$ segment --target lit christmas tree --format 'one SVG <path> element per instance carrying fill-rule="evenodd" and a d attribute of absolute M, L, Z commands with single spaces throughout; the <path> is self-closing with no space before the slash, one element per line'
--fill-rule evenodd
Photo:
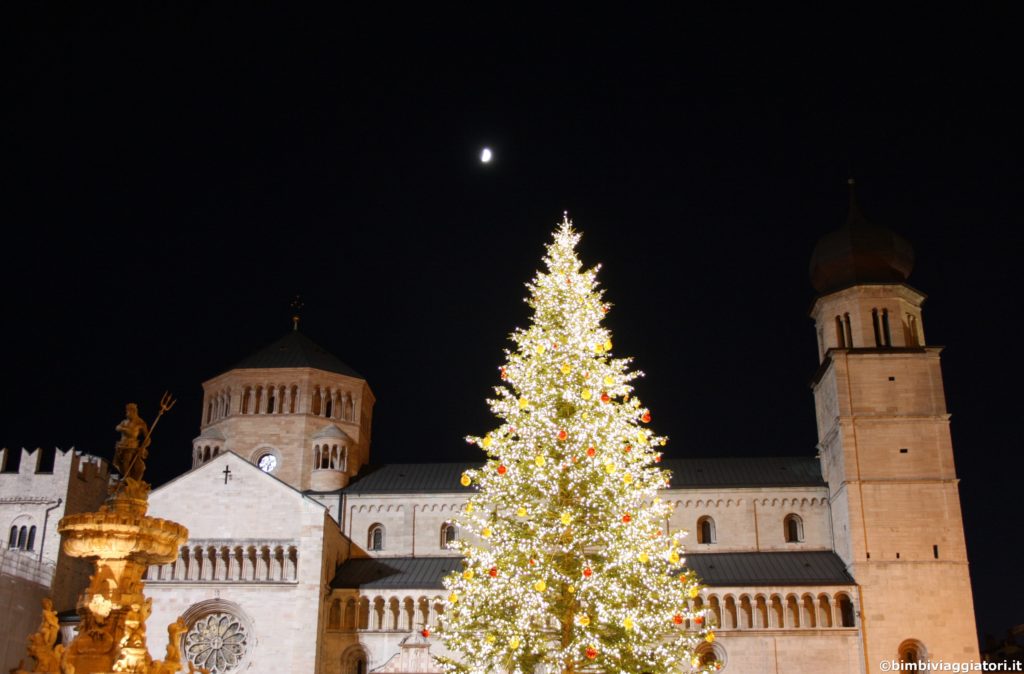
<path fill-rule="evenodd" d="M 439 636 L 458 659 L 441 661 L 449 672 L 534 674 L 541 666 L 548 672 L 632 672 L 715 671 L 715 663 L 701 664 L 696 648 L 714 639 L 704 611 L 691 611 L 688 604 L 701 592 L 698 578 L 683 568 L 682 532 L 667 532 L 671 506 L 658 497 L 670 474 L 657 466 L 665 440 L 649 431 L 650 413 L 633 394 L 630 382 L 641 373 L 628 371 L 629 359 L 613 357 L 610 332 L 600 325 L 609 308 L 597 288 L 596 269 L 583 270 L 574 250 L 579 238 L 566 218 L 557 229 L 544 261 L 547 268 L 529 284 L 532 325 L 512 333 L 515 351 L 508 351 L 491 409 L 504 423 L 483 437 L 467 438 L 484 450 L 489 458 L 483 468 L 465 471 L 461 483 L 478 488 L 456 521 L 462 533 L 454 546 L 466 556 L 463 570 L 445 578 L 446 600 Z"/>

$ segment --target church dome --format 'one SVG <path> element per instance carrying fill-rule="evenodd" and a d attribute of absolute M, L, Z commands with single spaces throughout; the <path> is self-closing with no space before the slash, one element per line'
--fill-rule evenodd
<path fill-rule="evenodd" d="M 856 284 L 905 283 L 913 269 L 914 255 L 911 244 L 903 237 L 888 229 L 869 222 L 861 212 L 854 191 L 854 182 L 850 179 L 850 209 L 845 225 L 821 238 L 816 245 L 811 257 L 809 268 L 811 283 L 819 294 L 824 295 Z"/>
<path fill-rule="evenodd" d="M 361 375 L 334 355 L 295 329 L 275 342 L 260 350 L 235 365 L 232 369 L 311 368 L 362 379 Z"/>

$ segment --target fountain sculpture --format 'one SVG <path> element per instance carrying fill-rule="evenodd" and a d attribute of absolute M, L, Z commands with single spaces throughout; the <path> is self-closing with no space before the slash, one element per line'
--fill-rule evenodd
<path fill-rule="evenodd" d="M 58 525 L 64 551 L 68 556 L 91 559 L 95 570 L 88 586 L 78 599 L 77 608 L 80 620 L 76 635 L 69 645 L 56 644 L 58 629 L 57 617 L 50 599 L 43 600 L 43 619 L 39 630 L 29 637 L 28 653 L 37 662 L 32 670 L 14 669 L 11 674 L 25 674 L 29 671 L 59 674 L 171 674 L 183 670 L 180 643 L 187 626 L 182 618 L 168 626 L 168 647 L 164 660 L 152 660 L 146 645 L 146 620 L 150 613 L 152 600 L 145 597 L 142 576 L 149 565 L 172 562 L 188 536 L 187 528 L 175 522 L 146 516 L 151 485 L 142 480 L 153 430 L 162 415 L 173 407 L 175 401 L 166 393 L 161 400 L 159 412 L 151 427 L 141 418 L 134 403 L 127 404 L 126 417 L 115 429 L 122 434 L 115 448 L 114 465 L 122 477 L 111 488 L 111 495 L 99 511 L 68 515 Z M 189 672 L 206 671 L 186 662 Z"/>

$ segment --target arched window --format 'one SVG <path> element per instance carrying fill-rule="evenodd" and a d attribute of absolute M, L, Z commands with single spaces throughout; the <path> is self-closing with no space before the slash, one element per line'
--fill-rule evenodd
<path fill-rule="evenodd" d="M 872 316 L 872 323 L 875 342 L 875 347 L 880 347 L 883 345 L 881 333 L 881 329 L 879 317 L 879 312 L 877 308 L 872 308 L 871 312 Z"/>
<path fill-rule="evenodd" d="M 458 531 L 456 526 L 449 522 L 442 525 L 441 530 L 441 534 L 440 547 L 443 549 L 447 549 L 458 537 Z"/>
<path fill-rule="evenodd" d="M 17 548 L 18 526 L 12 526 L 10 530 L 9 541 L 9 548 Z"/>
<path fill-rule="evenodd" d="M 697 526 L 697 537 L 698 543 L 705 544 L 712 544 L 716 542 L 716 537 L 715 524 L 712 518 L 708 516 L 704 516 L 698 519 Z"/>
<path fill-rule="evenodd" d="M 18 541 L 17 548 L 24 551 L 27 540 L 28 528 L 24 525 L 20 527 L 18 537 Z"/>
<path fill-rule="evenodd" d="M 330 418 L 333 416 L 334 402 L 332 397 L 330 391 L 328 391 L 325 397 L 325 411 L 324 416 Z"/>
<path fill-rule="evenodd" d="M 889 314 L 887 309 L 882 309 L 881 319 L 882 325 L 882 331 L 883 345 L 890 348 L 892 345 L 891 332 L 890 327 Z"/>
<path fill-rule="evenodd" d="M 32 525 L 29 530 L 27 542 L 25 549 L 29 551 L 34 550 L 34 545 L 36 534 L 36 526 Z"/>
<path fill-rule="evenodd" d="M 298 390 L 297 386 L 293 385 L 291 388 L 290 397 L 290 413 L 296 413 L 297 408 Z"/>
<path fill-rule="evenodd" d="M 384 527 L 380 524 L 374 524 L 369 528 L 368 537 L 368 548 L 372 551 L 382 551 L 384 548 Z"/>
<path fill-rule="evenodd" d="M 211 450 L 210 446 L 206 446 L 204 447 L 204 451 L 203 458 L 204 462 L 209 461 L 211 457 Z"/>
<path fill-rule="evenodd" d="M 927 652 L 923 644 L 919 641 L 915 639 L 906 639 L 899 645 L 897 650 L 900 662 L 905 663 L 919 663 L 927 661 Z"/>
<path fill-rule="evenodd" d="M 855 618 L 853 606 L 851 599 L 846 594 L 839 594 L 836 600 L 840 616 L 840 625 L 843 627 L 855 627 Z"/>
<path fill-rule="evenodd" d="M 268 387 L 267 392 L 267 413 L 270 414 L 274 413 L 276 408 L 276 389 L 273 387 Z"/>
<path fill-rule="evenodd" d="M 846 348 L 846 342 L 843 324 L 841 317 L 837 315 L 835 318 L 837 344 L 839 348 Z"/>
<path fill-rule="evenodd" d="M 908 346 L 915 347 L 921 346 L 916 318 L 916 317 L 910 314 L 907 314 L 907 322 L 909 335 L 908 338 Z"/>
<path fill-rule="evenodd" d="M 209 401 L 207 409 L 206 422 L 208 424 L 212 421 L 213 407 L 213 403 Z"/>
<path fill-rule="evenodd" d="M 245 387 L 243 393 L 242 403 L 240 413 L 243 414 L 248 414 L 249 412 L 251 396 L 251 390 L 249 387 Z"/>
<path fill-rule="evenodd" d="M 844 313 L 844 324 L 846 339 L 846 343 L 845 341 L 846 348 L 854 348 L 854 343 L 852 337 L 852 330 L 851 321 L 849 313 Z"/>
<path fill-rule="evenodd" d="M 340 599 L 336 599 L 332 602 L 329 613 L 328 626 L 331 629 L 340 629 L 341 625 L 341 604 Z"/>
<path fill-rule="evenodd" d="M 802 542 L 804 538 L 802 519 L 797 514 L 788 514 L 784 519 L 784 529 L 785 541 L 791 543 Z"/>
<path fill-rule="evenodd" d="M 321 410 L 322 396 L 318 387 L 314 392 L 312 399 L 312 405 L 311 410 L 312 414 L 320 416 Z"/>

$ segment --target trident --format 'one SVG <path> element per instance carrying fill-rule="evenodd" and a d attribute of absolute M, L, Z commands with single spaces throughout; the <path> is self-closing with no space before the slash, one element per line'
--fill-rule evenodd
<path fill-rule="evenodd" d="M 177 401 L 170 396 L 169 392 L 165 391 L 161 398 L 159 411 L 152 424 L 148 427 L 147 432 L 141 444 L 138 452 L 133 456 L 130 464 L 125 467 L 125 475 L 123 475 L 115 490 L 115 494 L 124 483 L 135 464 L 139 459 L 144 451 L 149 447 L 152 434 L 163 414 L 173 408 Z"/>

